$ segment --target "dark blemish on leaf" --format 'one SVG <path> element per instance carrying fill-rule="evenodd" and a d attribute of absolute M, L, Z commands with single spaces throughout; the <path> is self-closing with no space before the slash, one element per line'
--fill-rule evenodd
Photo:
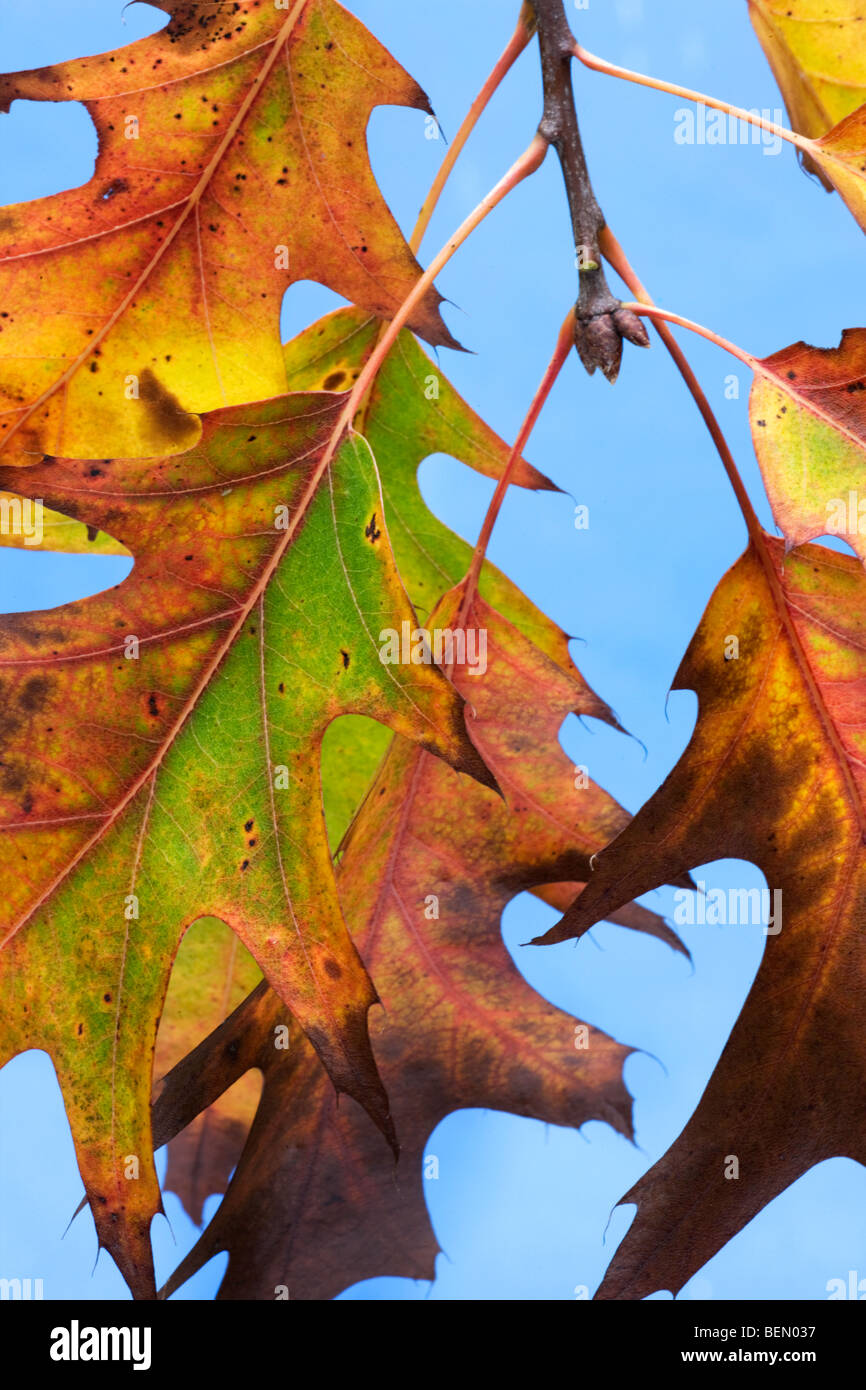
<path fill-rule="evenodd" d="M 23 814 L 28 815 L 32 812 L 34 803 L 31 794 L 27 793 L 23 799 L 21 807 Z"/>
<path fill-rule="evenodd" d="M 350 657 L 348 652 L 343 649 L 341 649 L 342 662 L 344 669 L 348 669 L 350 662 Z"/>
<path fill-rule="evenodd" d="M 195 425 L 195 417 L 190 413 L 183 410 L 175 396 L 163 386 L 150 368 L 146 368 L 139 374 L 139 398 L 147 410 L 152 420 L 170 440 L 179 442 L 188 438 Z"/>
<path fill-rule="evenodd" d="M 244 859 L 240 867 L 242 872 L 246 870 L 249 866 L 250 861 L 248 859 Z"/>
<path fill-rule="evenodd" d="M 41 711 L 46 705 L 50 689 L 50 682 L 45 676 L 34 676 L 27 681 L 19 697 L 18 701 L 20 708 L 28 713 L 35 713 Z"/>
<path fill-rule="evenodd" d="M 103 995 L 104 1002 L 109 1003 L 112 999 L 111 993 L 108 992 Z"/>
<path fill-rule="evenodd" d="M 381 531 L 376 528 L 376 515 L 374 512 L 370 521 L 365 529 L 365 535 L 374 545 L 381 536 Z"/>
<path fill-rule="evenodd" d="M 248 833 L 252 831 L 254 825 L 254 821 L 255 820 L 251 819 L 246 822 L 245 821 L 244 830 Z"/>
<path fill-rule="evenodd" d="M 344 371 L 340 370 L 331 373 L 326 377 L 323 383 L 323 389 L 328 390 L 335 390 L 343 383 L 346 375 Z"/>
<path fill-rule="evenodd" d="M 762 419 L 761 419 L 756 422 L 759 427 L 766 427 L 766 421 Z"/>
<path fill-rule="evenodd" d="M 151 693 L 148 698 L 148 709 L 150 714 L 154 717 L 158 717 L 160 712 L 155 694 Z"/>
<path fill-rule="evenodd" d="M 257 842 L 255 837 L 251 837 L 248 841 L 248 846 L 252 848 L 256 845 Z"/>
<path fill-rule="evenodd" d="M 334 960 L 330 958 L 325 961 L 325 972 L 333 979 L 339 979 L 342 975 L 342 970 L 338 963 Z"/>
<path fill-rule="evenodd" d="M 237 1057 L 239 1050 L 239 1041 L 234 1039 L 226 1045 L 226 1054 L 230 1059 L 235 1060 Z"/>
<path fill-rule="evenodd" d="M 87 539 L 89 543 L 95 541 L 99 533 L 99 528 L 98 528 L 87 523 L 86 527 Z"/>
<path fill-rule="evenodd" d="M 92 466 L 87 472 L 87 476 L 92 477 L 100 477 L 104 476 L 104 470 L 96 466 Z"/>
<path fill-rule="evenodd" d="M 796 373 L 792 370 L 787 371 L 787 376 L 789 380 L 796 380 Z"/>
<path fill-rule="evenodd" d="M 284 682 L 280 682 L 278 688 L 279 694 L 284 694 L 285 690 Z"/>

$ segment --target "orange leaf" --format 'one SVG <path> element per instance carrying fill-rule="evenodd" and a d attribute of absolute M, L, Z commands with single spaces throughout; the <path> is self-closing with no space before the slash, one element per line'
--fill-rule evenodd
<path fill-rule="evenodd" d="M 365 28 L 334 0 L 297 0 L 290 10 L 250 0 L 231 5 L 179 2 L 161 5 L 173 16 L 166 28 L 121 50 L 0 78 L 0 110 L 16 99 L 83 102 L 96 124 L 100 147 L 92 181 L 80 188 L 2 210 L 0 223 L 4 247 L 0 263 L 0 443 L 10 463 L 29 463 L 44 453 L 66 456 L 143 455 L 181 451 L 194 442 L 199 428 L 192 413 L 274 396 L 287 389 L 278 328 L 283 291 L 295 280 L 315 279 L 371 311 L 390 318 L 418 279 L 418 267 L 374 183 L 364 133 L 374 105 L 399 104 L 431 110 L 424 94 Z M 455 345 L 438 312 L 439 296 L 430 291 L 409 324 L 433 343 Z"/>
<path fill-rule="evenodd" d="M 838 349 L 818 349 L 801 342 L 754 363 L 756 375 L 750 398 L 750 416 L 753 440 L 775 518 L 791 547 L 831 532 L 843 535 L 862 558 L 866 558 L 866 329 L 846 329 Z"/>

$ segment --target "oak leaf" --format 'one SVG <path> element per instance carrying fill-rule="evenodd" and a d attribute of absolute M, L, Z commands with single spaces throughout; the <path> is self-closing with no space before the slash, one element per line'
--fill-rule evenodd
<path fill-rule="evenodd" d="M 458 582 L 468 567 L 471 548 L 434 517 L 422 499 L 416 476 L 419 463 L 430 453 L 448 452 L 480 472 L 498 478 L 508 462 L 509 448 L 471 409 L 408 332 L 403 332 L 380 370 L 361 419 L 356 422 L 375 451 L 389 518 L 389 533 L 407 590 L 421 619 L 429 616 L 433 593 Z M 159 1035 L 155 1072 L 160 1077 L 204 1034 L 203 1020 L 222 1021 L 212 1018 L 215 998 L 229 999 L 237 988 L 233 973 L 244 948 L 228 948 L 224 933 L 214 923 L 203 938 L 183 944 L 175 962 Z M 176 1191 L 194 1220 L 200 1221 L 203 1197 L 222 1190 L 243 1146 L 256 1106 L 255 1088 L 240 1095 L 237 1083 L 169 1144 L 166 1189 Z M 326 316 L 285 345 L 288 381 L 292 390 L 349 390 L 378 340 L 381 323 L 361 309 L 345 309 Z M 330 724 L 322 743 L 322 794 L 330 844 L 334 852 L 367 791 L 392 737 L 388 728 L 362 715 L 346 715 Z M 573 674 L 566 637 L 503 575 L 487 562 L 482 572 L 482 589 L 493 593 L 501 609 L 569 674 Z M 513 474 L 516 485 L 550 490 L 554 484 L 521 459 Z M 538 891 L 564 908 L 574 895 L 576 885 L 557 885 Z M 82 528 L 70 536 L 73 520 L 61 518 L 69 544 L 81 550 L 89 544 Z M 651 932 L 660 924 L 649 912 L 640 925 Z"/>
<path fill-rule="evenodd" d="M 663 1288 L 675 1292 L 771 1200 L 815 1164 L 838 1154 L 866 1162 L 861 1001 L 866 985 L 863 940 L 866 918 L 866 577 L 858 560 L 812 544 L 785 555 L 782 542 L 762 535 L 721 579 L 672 687 L 697 691 L 700 712 L 692 740 L 671 775 L 615 841 L 599 855 L 587 888 L 542 942 L 576 938 L 619 906 L 691 867 L 728 857 L 750 860 L 764 872 L 776 911 L 757 978 L 697 1109 L 671 1150 L 622 1198 L 639 1208 L 596 1296 L 638 1299 Z M 725 1169 L 732 1156 L 739 1162 L 737 1181 Z"/>
<path fill-rule="evenodd" d="M 842 534 L 861 558 L 866 558 L 866 506 L 861 511 L 860 498 L 866 503 L 866 329 L 845 329 L 838 348 L 821 349 L 799 342 L 762 360 L 752 359 L 755 375 L 749 406 L 754 445 L 775 518 L 790 547 L 826 534 Z"/>
<path fill-rule="evenodd" d="M 6 882 L 0 976 L 4 1007 L 4 1059 L 34 1045 L 50 1051 L 58 1073 L 98 1234 L 138 1292 L 152 1287 L 147 1229 L 159 1202 L 148 1127 L 152 1047 L 173 956 L 184 928 L 200 916 L 215 915 L 232 927 L 311 1036 L 338 1087 L 354 1094 L 393 1139 L 387 1103 L 369 1048 L 365 1014 L 376 997 L 340 915 L 321 805 L 318 750 L 327 725 L 349 711 L 380 719 L 489 783 L 490 776 L 465 733 L 460 698 L 435 666 L 383 666 L 376 641 L 381 628 L 416 622 L 390 553 L 376 467 L 364 440 L 352 435 L 323 474 L 319 462 L 342 402 L 331 393 L 299 393 L 254 406 L 231 408 L 203 417 L 201 444 L 187 455 L 155 460 L 47 461 L 28 471 L 30 487 L 65 515 L 81 514 L 135 551 L 136 568 L 116 590 L 48 612 L 6 616 L 0 623 L 0 679 L 4 707 L 0 746 L 0 846 Z M 129 1182 L 124 1156 L 137 1159 L 141 1179 Z"/>
<path fill-rule="evenodd" d="M 164 30 L 116 51 L 0 78 L 0 110 L 16 99 L 82 102 L 94 120 L 100 144 L 93 178 L 85 186 L 1 210 L 0 443 L 7 463 L 28 464 L 43 455 L 91 457 L 179 452 L 195 443 L 199 427 L 194 413 L 274 396 L 287 390 L 278 325 L 283 292 L 294 280 L 315 279 L 374 313 L 390 318 L 415 284 L 419 270 L 373 179 L 366 148 L 366 125 L 374 105 L 399 104 L 431 111 L 426 96 L 367 30 L 335 0 L 297 0 L 290 9 L 248 0 L 232 3 L 164 1 L 171 18 Z M 433 343 L 455 345 L 438 312 L 439 296 L 431 289 L 408 322 Z"/>

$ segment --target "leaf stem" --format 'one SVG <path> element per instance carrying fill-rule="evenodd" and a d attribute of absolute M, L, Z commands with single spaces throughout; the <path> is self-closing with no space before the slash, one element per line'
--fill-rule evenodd
<path fill-rule="evenodd" d="M 510 452 L 506 465 L 499 479 L 484 519 L 466 576 L 462 582 L 464 591 L 457 620 L 458 627 L 464 625 L 477 591 L 478 583 L 488 544 L 515 468 L 555 382 L 573 346 L 575 309 L 571 308 L 560 329 L 554 352 Z"/>
<path fill-rule="evenodd" d="M 504 78 L 532 38 L 535 27 L 535 17 L 528 3 L 524 0 L 515 31 L 471 106 L 446 154 L 441 166 L 423 204 L 409 242 L 410 249 L 417 254 L 443 189 L 469 137 L 483 112 Z"/>
<path fill-rule="evenodd" d="M 815 141 L 765 119 L 759 115 L 721 100 L 682 86 L 651 77 L 611 63 L 591 53 L 575 41 L 572 52 L 589 69 L 707 106 L 754 125 L 786 140 L 805 154 L 815 156 Z"/>
<path fill-rule="evenodd" d="M 344 432 L 351 425 L 359 406 L 386 356 L 415 307 L 442 269 L 474 230 L 517 185 L 539 168 L 549 150 L 548 142 L 537 134 L 523 153 L 494 187 L 481 201 L 449 239 L 417 281 L 384 331 L 358 377 L 341 412 L 327 447 L 311 478 L 310 487 L 313 491 L 332 459 Z"/>
<path fill-rule="evenodd" d="M 719 455 L 738 502 L 750 535 L 753 539 L 762 534 L 762 529 L 720 425 L 698 380 L 686 357 L 662 315 L 660 310 L 654 326 L 681 374 L 702 416 Z M 605 227 L 602 232 L 600 242 L 602 253 L 635 295 L 634 313 L 657 308 L 630 264 L 621 246 L 609 228 Z M 753 360 L 707 330 L 710 340 L 732 351 L 749 365 Z M 682 320 L 683 326 L 691 326 L 688 321 Z"/>
<path fill-rule="evenodd" d="M 535 16 L 528 3 L 524 0 L 516 28 L 509 42 L 466 115 L 446 155 L 423 204 L 408 244 L 413 253 L 417 254 L 445 185 L 464 146 L 488 103 L 517 58 L 530 41 L 535 29 Z M 354 426 L 359 433 L 364 431 L 369 398 L 369 389 L 356 410 Z M 377 341 L 381 340 L 387 330 L 387 320 L 382 320 Z"/>
<path fill-rule="evenodd" d="M 737 358 L 753 371 L 760 370 L 760 364 L 751 354 L 707 327 L 676 313 L 657 306 L 651 299 L 623 303 L 623 307 L 639 315 L 643 315 L 685 328 L 726 351 Z"/>

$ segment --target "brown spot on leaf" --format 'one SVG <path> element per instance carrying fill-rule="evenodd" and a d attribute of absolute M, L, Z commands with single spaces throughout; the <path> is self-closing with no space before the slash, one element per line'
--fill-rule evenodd
<path fill-rule="evenodd" d="M 45 708 L 52 684 L 46 676 L 35 676 L 28 679 L 20 693 L 18 701 L 20 708 L 28 713 L 36 713 Z"/>
<path fill-rule="evenodd" d="M 139 399 L 144 405 L 154 425 L 173 442 L 181 442 L 189 437 L 194 421 L 194 416 L 182 408 L 177 399 L 159 380 L 150 368 L 145 368 L 139 375 Z"/>

